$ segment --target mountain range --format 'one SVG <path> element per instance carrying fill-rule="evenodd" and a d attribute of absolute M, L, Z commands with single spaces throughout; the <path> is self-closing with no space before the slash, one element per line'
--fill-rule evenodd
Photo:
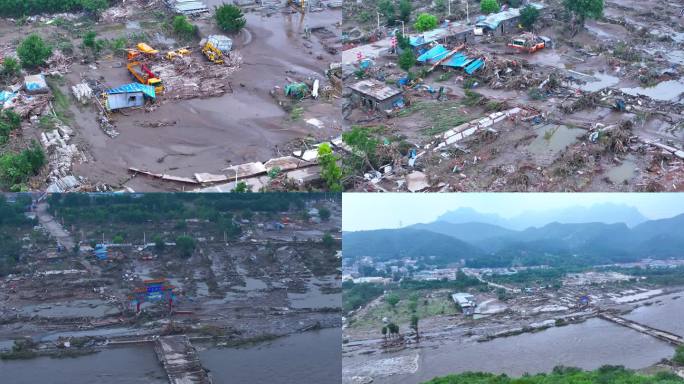
<path fill-rule="evenodd" d="M 495 214 L 478 212 L 471 208 L 461 208 L 442 214 L 437 220 L 456 224 L 477 222 L 496 225 L 507 229 L 522 230 L 531 227 L 540 227 L 553 222 L 566 223 L 575 223 L 598 222 L 609 224 L 616 223 L 623 223 L 630 227 L 633 227 L 648 220 L 635 207 L 624 204 L 602 203 L 587 207 L 583 206 L 576 206 L 553 210 L 528 211 L 510 218 L 505 218 Z"/>
<path fill-rule="evenodd" d="M 343 255 L 351 258 L 370 256 L 378 260 L 386 260 L 401 257 L 425 258 L 435 264 L 447 265 L 464 259 L 470 267 L 506 267 L 516 265 L 592 265 L 639 260 L 645 258 L 684 258 L 684 214 L 672 218 L 657 220 L 634 220 L 635 225 L 630 226 L 625 223 L 586 222 L 574 223 L 551 222 L 538 227 L 530 226 L 523 229 L 513 229 L 492 223 L 497 215 L 480 215 L 474 210 L 459 210 L 448 213 L 433 223 L 413 225 L 405 228 L 343 233 Z M 461 212 L 460 218 L 468 217 L 473 220 L 486 220 L 489 222 L 456 222 L 442 220 L 456 217 L 452 212 Z M 625 209 L 623 217 L 641 218 Z"/>

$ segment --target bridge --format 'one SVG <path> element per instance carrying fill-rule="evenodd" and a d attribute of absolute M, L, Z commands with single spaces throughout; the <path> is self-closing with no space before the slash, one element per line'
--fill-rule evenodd
<path fill-rule="evenodd" d="M 161 336 L 156 340 L 154 349 L 168 376 L 169 384 L 211 384 L 212 382 L 206 370 L 202 366 L 197 352 L 186 335 L 175 335 L 171 336 Z"/>
<path fill-rule="evenodd" d="M 598 314 L 598 317 L 614 323 L 631 329 L 677 346 L 684 345 L 684 337 L 662 330 L 655 328 L 630 320 L 608 313 L 604 312 Z"/>

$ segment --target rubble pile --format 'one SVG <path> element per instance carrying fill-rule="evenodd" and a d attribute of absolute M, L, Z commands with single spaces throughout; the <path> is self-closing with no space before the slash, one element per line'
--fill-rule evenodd
<path fill-rule="evenodd" d="M 177 58 L 171 61 L 156 63 L 151 70 L 164 80 L 165 90 L 164 99 L 185 99 L 213 97 L 220 96 L 232 90 L 229 80 L 231 74 L 238 70 L 242 62 L 242 57 L 236 52 L 232 52 L 224 65 L 214 64 L 200 58 L 190 56 Z"/>
<path fill-rule="evenodd" d="M 69 127 L 58 123 L 56 128 L 51 131 L 41 133 L 41 142 L 48 156 L 49 162 L 49 173 L 48 177 L 50 184 L 47 189 L 50 192 L 63 192 L 71 190 L 77 187 L 81 184 L 79 180 L 74 177 L 72 173 L 72 166 L 75 161 L 81 163 L 87 161 L 86 155 L 82 153 L 75 144 L 69 144 L 74 131 Z"/>
<path fill-rule="evenodd" d="M 65 56 L 60 50 L 54 49 L 51 57 L 46 61 L 47 67 L 44 73 L 45 75 L 54 76 L 60 76 L 70 72 L 70 67 L 72 63 L 72 58 Z"/>

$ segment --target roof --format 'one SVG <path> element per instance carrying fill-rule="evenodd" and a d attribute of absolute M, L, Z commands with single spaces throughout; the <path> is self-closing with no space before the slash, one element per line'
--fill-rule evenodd
<path fill-rule="evenodd" d="M 409 41 L 411 46 L 416 47 L 421 46 L 428 43 L 435 42 L 441 39 L 459 34 L 471 30 L 471 26 L 450 22 L 448 25 L 446 24 L 442 27 L 413 36 L 409 36 Z"/>
<path fill-rule="evenodd" d="M 476 27 L 487 28 L 493 30 L 499 26 L 501 22 L 515 18 L 520 16 L 520 8 L 509 8 L 507 10 L 489 15 L 480 20 L 476 23 Z M 529 3 L 529 5 L 536 8 L 540 10 L 546 6 L 538 3 Z"/>
<path fill-rule="evenodd" d="M 439 44 L 429 50 L 418 57 L 417 60 L 422 63 L 429 62 L 436 62 L 440 60 L 446 56 L 450 51 L 446 48 L 443 45 Z"/>
<path fill-rule="evenodd" d="M 388 86 L 388 85 L 379 81 L 371 79 L 366 79 L 349 86 L 349 88 L 365 95 L 370 96 L 380 101 L 383 101 L 389 99 L 402 93 L 400 89 Z"/>
<path fill-rule="evenodd" d="M 110 89 L 105 92 L 108 94 L 115 94 L 132 93 L 141 92 L 147 96 L 151 98 L 156 98 L 155 87 L 137 83 L 131 83 L 119 87 Z"/>

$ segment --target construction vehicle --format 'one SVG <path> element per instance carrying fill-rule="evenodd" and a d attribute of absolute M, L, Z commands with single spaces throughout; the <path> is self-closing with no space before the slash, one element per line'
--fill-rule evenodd
<path fill-rule="evenodd" d="M 307 7 L 307 0 L 288 0 L 288 6 L 290 6 L 300 13 L 306 13 Z"/>
<path fill-rule="evenodd" d="M 225 57 L 228 56 L 232 48 L 232 40 L 226 36 L 222 35 L 210 35 L 207 39 L 205 44 L 203 45 L 202 52 L 208 59 L 214 63 L 219 64 L 225 64 Z"/>
<path fill-rule="evenodd" d="M 507 46 L 514 49 L 522 52 L 533 53 L 544 48 L 551 47 L 552 43 L 548 37 L 540 36 L 535 35 L 530 33 L 527 33 L 514 38 L 509 42 Z"/>
<path fill-rule="evenodd" d="M 174 51 L 170 51 L 166 53 L 165 58 L 168 60 L 172 60 L 176 58 L 181 57 L 189 56 L 191 53 L 190 49 L 184 48 L 180 48 Z"/>
<path fill-rule="evenodd" d="M 157 77 L 146 65 L 140 62 L 132 62 L 127 65 L 128 70 L 133 76 L 136 80 L 145 85 L 153 86 L 155 88 L 155 92 L 160 93 L 164 92 L 164 88 L 162 80 Z"/>
<path fill-rule="evenodd" d="M 151 58 L 155 58 L 159 55 L 159 51 L 153 48 L 145 43 L 138 43 L 135 49 L 131 49 L 127 50 L 128 56 L 127 56 L 129 61 L 133 61 L 140 58 L 141 55 Z"/>

